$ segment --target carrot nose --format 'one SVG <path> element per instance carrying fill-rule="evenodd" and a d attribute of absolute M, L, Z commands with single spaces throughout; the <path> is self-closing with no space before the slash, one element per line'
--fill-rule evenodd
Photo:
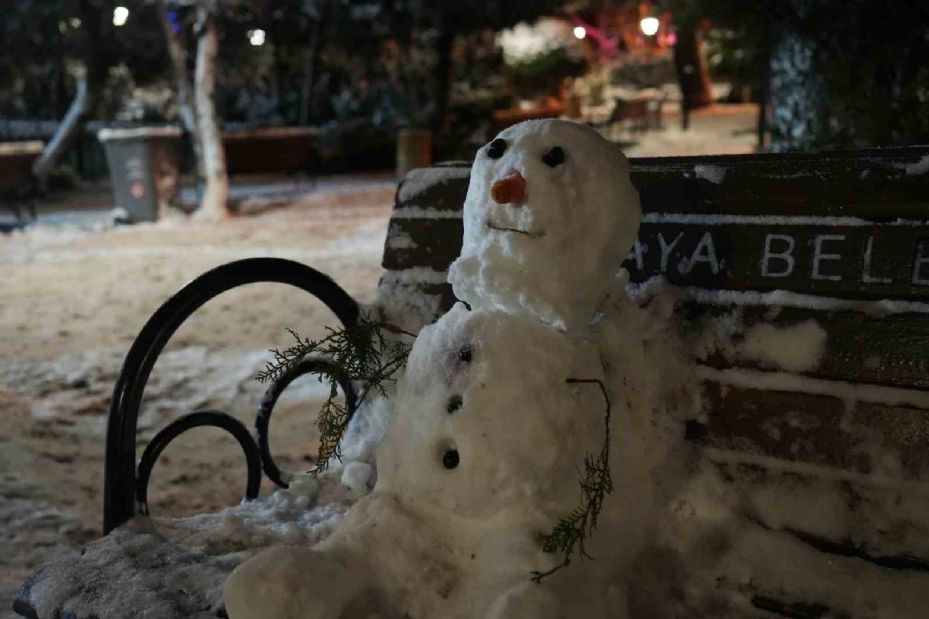
<path fill-rule="evenodd" d="M 518 172 L 497 181 L 492 185 L 492 196 L 495 201 L 500 204 L 511 204 L 518 205 L 526 201 L 526 181 Z"/>

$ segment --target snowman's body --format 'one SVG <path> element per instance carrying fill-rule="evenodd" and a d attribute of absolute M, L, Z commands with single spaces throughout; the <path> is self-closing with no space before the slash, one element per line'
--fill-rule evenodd
<path fill-rule="evenodd" d="M 635 236 L 640 216 L 637 194 L 629 182 L 624 155 L 589 128 L 564 121 L 528 122 L 507 130 L 477 155 L 465 208 L 464 250 L 449 274 L 460 303 L 418 336 L 394 398 L 395 417 L 377 453 L 377 483 L 373 493 L 356 503 L 338 530 L 315 550 L 273 549 L 239 566 L 226 585 L 226 603 L 231 618 L 424 619 L 625 617 L 623 595 L 609 585 L 640 544 L 651 501 L 648 476 L 663 454 L 649 451 L 649 442 L 617 430 L 613 439 L 615 498 L 603 511 L 601 526 L 608 536 L 622 528 L 628 540 L 599 547 L 590 540 L 598 564 L 580 561 L 540 585 L 530 582 L 530 573 L 549 569 L 562 559 L 542 552 L 538 538 L 579 505 L 578 471 L 587 455 L 599 453 L 604 437 L 604 398 L 596 383 L 575 383 L 567 379 L 605 381 L 615 414 L 630 417 L 623 422 L 648 434 L 651 414 L 663 403 L 651 400 L 650 381 L 625 376 L 649 354 L 641 344 L 645 329 L 627 340 L 603 302 Z M 607 311 L 607 317 L 592 325 L 596 311 Z M 311 566 L 300 576 L 292 566 Z"/>

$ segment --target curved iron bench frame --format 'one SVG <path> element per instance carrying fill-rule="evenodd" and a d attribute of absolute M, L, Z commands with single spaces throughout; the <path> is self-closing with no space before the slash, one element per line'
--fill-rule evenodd
<path fill-rule="evenodd" d="M 176 330 L 198 309 L 215 297 L 231 289 L 254 283 L 281 283 L 296 287 L 317 297 L 333 312 L 344 327 L 351 328 L 357 324 L 360 311 L 358 303 L 328 276 L 308 266 L 289 260 L 274 258 L 250 258 L 222 265 L 196 278 L 168 300 L 153 314 L 137 336 L 125 359 L 114 389 L 108 418 L 104 475 L 103 529 L 105 535 L 138 513 L 148 514 L 147 487 L 152 468 L 158 456 L 167 444 L 183 432 L 194 427 L 213 426 L 222 428 L 233 434 L 244 450 L 249 470 L 245 499 L 257 498 L 262 467 L 276 484 L 286 486 L 268 448 L 267 433 L 271 411 L 281 391 L 298 376 L 311 372 L 334 374 L 335 370 L 325 360 L 317 359 L 303 363 L 269 387 L 256 419 L 257 443 L 242 423 L 222 411 L 199 411 L 181 417 L 159 432 L 146 448 L 137 466 L 136 457 L 137 420 L 146 384 L 157 359 Z M 351 382 L 337 378 L 351 411 L 357 401 Z"/>

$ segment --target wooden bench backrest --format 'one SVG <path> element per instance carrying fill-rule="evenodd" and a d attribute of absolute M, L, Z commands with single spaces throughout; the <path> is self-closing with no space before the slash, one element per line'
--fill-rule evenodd
<path fill-rule="evenodd" d="M 640 193 L 644 216 L 636 247 L 625 264 L 634 283 L 659 275 L 683 289 L 690 300 L 677 311 L 686 338 L 735 324 L 734 345 L 754 328 L 777 328 L 798 337 L 826 335 L 823 352 L 814 366 L 772 367 L 770 361 L 713 349 L 696 360 L 709 405 L 705 418 L 688 421 L 686 435 L 748 497 L 796 483 L 810 490 L 790 506 L 753 502 L 751 519 L 780 530 L 829 559 L 856 558 L 855 569 L 835 572 L 835 597 L 807 600 L 801 591 L 781 591 L 775 583 L 753 583 L 744 590 L 751 607 L 784 616 L 817 617 L 843 612 L 842 597 L 856 578 L 871 578 L 870 569 L 898 569 L 925 576 L 921 584 L 929 592 L 929 146 L 832 153 L 632 159 L 632 178 Z M 467 163 L 412 171 L 400 185 L 384 251 L 382 288 L 396 304 L 398 283 L 407 302 L 424 309 L 422 322 L 436 318 L 455 302 L 444 273 L 461 249 L 461 210 L 470 174 Z M 779 510 L 790 508 L 793 515 L 787 526 L 780 520 Z M 818 577 L 829 577 L 836 563 L 826 561 Z M 821 495 L 828 508 L 809 500 L 810 493 Z M 386 313 L 405 311 L 387 301 Z M 836 523 L 835 512 L 848 514 Z M 827 511 L 833 524 L 824 526 Z"/>

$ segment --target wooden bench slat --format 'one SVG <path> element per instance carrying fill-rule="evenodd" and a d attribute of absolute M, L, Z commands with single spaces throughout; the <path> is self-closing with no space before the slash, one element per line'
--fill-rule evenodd
<path fill-rule="evenodd" d="M 705 381 L 705 396 L 710 404 L 706 423 L 692 422 L 688 425 L 688 438 L 700 445 L 851 471 L 863 475 L 914 481 L 923 481 L 929 466 L 929 410 L 858 401 L 850 411 L 843 400 L 833 396 L 735 387 Z M 866 450 L 872 446 L 881 457 L 879 461 Z"/>
<path fill-rule="evenodd" d="M 866 219 L 925 218 L 929 195 L 929 146 L 814 153 L 703 156 L 691 157 L 630 158 L 630 174 L 639 191 L 644 213 L 726 214 L 730 215 L 835 216 L 861 217 Z M 441 167 L 413 171 L 401 185 L 397 202 L 398 207 L 418 205 L 440 210 L 459 210 L 466 194 L 470 169 L 467 164 L 457 163 Z"/>
<path fill-rule="evenodd" d="M 929 193 L 929 146 L 816 153 L 742 155 L 630 159 L 633 181 L 639 189 L 644 212 L 667 212 L 745 214 L 881 217 L 924 217 Z"/>
<path fill-rule="evenodd" d="M 787 290 L 799 293 L 852 298 L 890 298 L 916 300 L 929 299 L 929 225 L 845 225 L 814 220 L 808 225 L 776 223 L 753 225 L 730 223 L 719 225 L 699 223 L 642 223 L 636 249 L 624 264 L 635 283 L 663 274 L 673 284 L 714 289 L 768 291 Z"/>
<path fill-rule="evenodd" d="M 762 466 L 735 464 L 718 464 L 722 483 L 733 486 L 741 501 L 742 514 L 724 528 L 731 534 L 718 546 L 723 560 L 699 555 L 682 557 L 690 578 L 687 590 L 691 608 L 704 610 L 715 601 L 720 610 L 713 616 L 730 616 L 729 606 L 740 611 L 748 606 L 765 612 L 753 616 L 818 617 L 921 617 L 924 609 L 923 594 L 929 587 L 929 567 L 925 516 L 929 507 L 929 494 L 856 486 L 843 481 L 812 477 Z M 705 526 L 722 526 L 712 519 Z M 705 612 L 695 612 L 693 616 L 706 616 Z M 794 502 L 782 503 L 786 497 Z"/>
<path fill-rule="evenodd" d="M 760 612 L 754 616 L 815 617 L 842 617 L 860 619 L 879 617 L 914 619 L 924 616 L 924 592 L 929 585 L 929 575 L 919 560 L 903 558 L 897 563 L 894 558 L 867 554 L 856 548 L 759 522 L 749 516 L 727 524 L 733 535 L 717 550 L 725 556 L 721 562 L 698 556 L 683 558 L 690 577 L 687 593 L 694 611 L 693 616 L 730 616 L 729 608 L 755 607 Z M 707 614 L 706 607 L 716 601 L 719 612 Z"/>
<path fill-rule="evenodd" d="M 385 269 L 399 270 L 417 267 L 424 267 L 442 271 L 446 271 L 453 260 L 460 254 L 462 241 L 463 225 L 460 218 L 450 219 L 395 219 L 390 220 L 382 265 Z"/>
<path fill-rule="evenodd" d="M 420 168 L 410 171 L 399 183 L 395 199 L 396 208 L 421 207 L 436 211 L 449 211 L 460 212 L 468 186 L 470 175 L 470 163 L 453 163 L 430 168 Z"/>
<path fill-rule="evenodd" d="M 844 548 L 847 554 L 853 550 L 877 558 L 898 557 L 900 565 L 909 565 L 914 569 L 925 572 L 929 564 L 929 492 L 914 492 L 909 488 L 878 486 L 753 464 L 730 462 L 714 462 L 723 480 L 742 496 L 747 497 L 744 508 L 753 520 L 771 528 L 784 528 Z"/>
<path fill-rule="evenodd" d="M 929 225 L 776 225 L 715 225 L 644 222 L 641 227 L 636 247 L 624 264 L 633 282 L 642 282 L 660 274 L 676 285 L 716 289 L 755 291 L 787 290 L 803 294 L 869 299 L 929 300 Z M 385 269 L 400 269 L 422 266 L 444 271 L 460 253 L 463 227 L 460 218 L 393 218 L 390 223 L 383 262 Z"/>
<path fill-rule="evenodd" d="M 783 617 L 791 619 L 874 619 L 888 617 L 896 619 L 921 619 L 925 616 L 915 593 L 929 587 L 929 579 L 919 573 L 896 577 L 893 571 L 874 566 L 857 570 L 838 565 L 844 557 L 826 555 L 817 563 L 822 569 L 818 571 L 798 572 L 796 563 L 770 562 L 770 558 L 755 554 L 745 561 L 766 566 L 761 573 L 753 572 L 751 581 L 744 582 L 745 574 L 729 573 L 712 567 L 699 576 L 702 582 L 691 584 L 687 592 L 686 617 L 710 617 L 772 619 Z M 836 583 L 826 591 L 813 589 L 827 577 Z M 791 585 L 782 585 L 779 577 L 784 577 Z M 769 543 L 776 546 L 781 540 L 775 537 Z M 769 583 L 765 577 L 772 575 L 773 582 Z M 792 586 L 794 581 L 799 582 L 799 586 Z"/>
<path fill-rule="evenodd" d="M 776 354 L 767 351 L 757 356 L 758 351 L 744 352 L 744 336 L 751 336 L 755 328 L 767 329 L 768 324 L 787 333 L 790 329 L 808 326 L 812 320 L 823 333 L 824 341 L 822 353 L 815 367 L 801 371 L 804 375 L 823 379 L 929 390 L 929 314 L 897 313 L 880 316 L 849 310 L 825 311 L 800 307 L 752 306 L 737 308 L 699 305 L 692 302 L 678 311 L 688 337 L 700 337 L 707 332 L 722 333 L 723 345 L 698 359 L 703 363 L 722 370 L 737 366 L 763 370 L 779 369 L 774 366 Z M 735 335 L 730 339 L 724 334 L 737 324 Z"/>
<path fill-rule="evenodd" d="M 802 375 L 823 379 L 910 389 L 929 390 L 929 315 L 908 312 L 879 316 L 851 310 L 827 311 L 797 307 L 748 306 L 733 308 L 688 303 L 679 313 L 690 313 L 684 328 L 687 337 L 701 337 L 705 329 L 716 329 L 716 322 L 725 322 L 740 313 L 745 332 L 756 326 L 770 324 L 783 328 L 813 320 L 826 332 L 826 342 L 818 365 Z M 745 355 L 716 351 L 698 360 L 710 367 L 724 369 L 739 367 L 761 370 L 775 369 L 763 359 L 753 359 Z M 432 299 L 442 313 L 450 308 L 455 300 L 450 284 L 425 283 L 407 283 L 404 293 Z"/>

